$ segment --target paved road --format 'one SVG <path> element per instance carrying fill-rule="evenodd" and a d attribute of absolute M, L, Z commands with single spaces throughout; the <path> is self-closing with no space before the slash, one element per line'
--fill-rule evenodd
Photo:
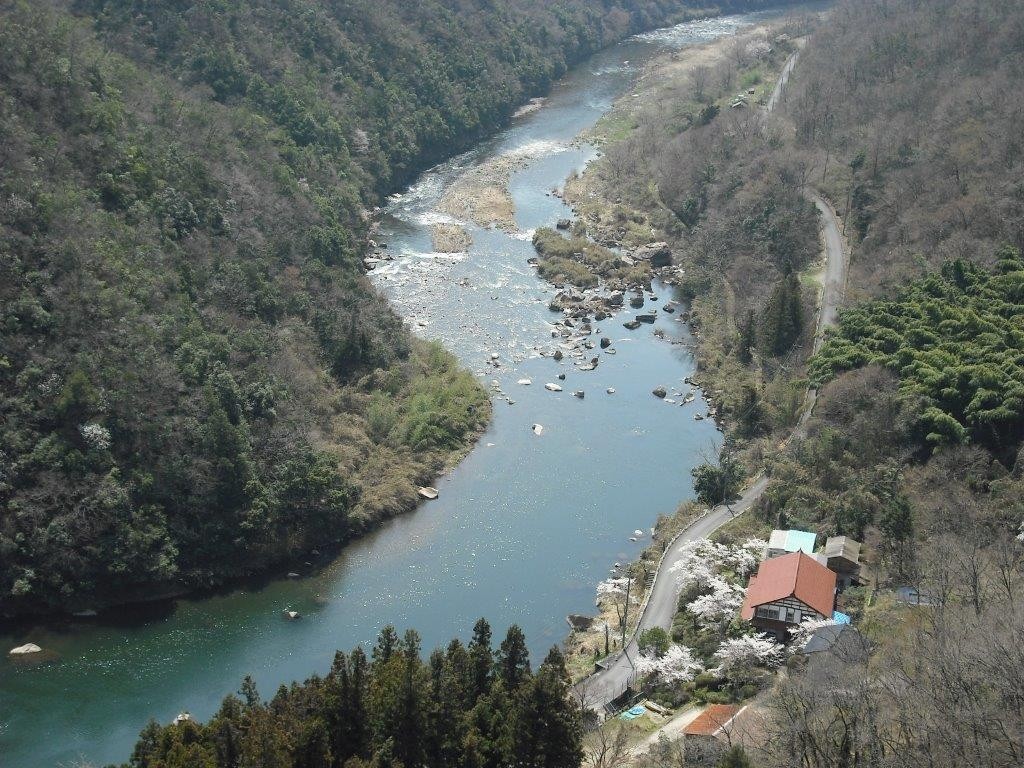
<path fill-rule="evenodd" d="M 669 629 L 676 611 L 679 591 L 670 569 L 680 560 L 680 545 L 688 541 L 707 537 L 734 516 L 748 510 L 763 493 L 769 483 L 767 477 L 759 476 L 744 492 L 740 499 L 728 506 L 720 505 L 682 531 L 669 545 L 657 571 L 653 586 L 636 631 L 622 652 L 606 660 L 606 667 L 577 684 L 576 695 L 587 706 L 599 710 L 623 693 L 634 677 L 634 660 L 638 652 L 637 639 L 641 631 L 654 627 Z M 826 262 L 813 348 L 816 352 L 822 344 L 825 329 L 834 324 L 845 290 L 848 261 L 845 245 L 837 215 L 826 200 L 812 190 L 806 193 L 821 213 L 824 251 Z M 775 108 L 783 87 L 796 63 L 798 54 L 794 53 L 787 62 L 766 108 L 768 112 Z M 805 398 L 804 409 L 794 433 L 801 436 L 806 434 L 806 424 L 816 401 L 817 391 L 809 389 Z"/>
<path fill-rule="evenodd" d="M 813 345 L 813 351 L 818 352 L 824 342 L 825 330 L 836 323 L 838 309 L 844 298 L 848 269 L 848 253 L 845 241 L 841 233 L 841 225 L 833 208 L 825 199 L 815 192 L 809 190 L 806 195 L 815 205 L 821 215 L 822 229 L 822 237 L 825 255 L 825 266 L 819 302 L 818 316 Z M 804 401 L 803 408 L 794 435 L 798 437 L 805 437 L 807 433 L 807 424 L 815 406 L 817 397 L 817 389 L 808 388 Z"/>
<path fill-rule="evenodd" d="M 781 99 L 783 91 L 796 64 L 799 54 L 799 50 L 793 52 L 786 62 L 780 74 L 779 78 L 765 107 L 765 111 L 769 113 L 775 109 Z"/>
<path fill-rule="evenodd" d="M 622 694 L 634 677 L 634 660 L 638 652 L 637 639 L 641 631 L 655 627 L 669 628 L 676 612 L 679 590 L 671 569 L 681 558 L 681 543 L 707 537 L 731 518 L 747 510 L 762 494 L 768 483 L 767 477 L 759 476 L 744 492 L 740 499 L 728 506 L 720 505 L 684 529 L 669 545 L 659 567 L 637 631 L 628 642 L 624 651 L 610 658 L 605 669 L 592 675 L 577 685 L 577 694 L 585 705 L 599 709 Z"/>

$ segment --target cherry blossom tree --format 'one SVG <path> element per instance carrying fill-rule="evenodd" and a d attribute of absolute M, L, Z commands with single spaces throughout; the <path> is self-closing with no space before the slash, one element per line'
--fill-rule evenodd
<path fill-rule="evenodd" d="M 687 609 L 698 618 L 700 622 L 706 626 L 719 626 L 729 621 L 737 612 L 742 604 L 744 597 L 744 589 L 740 586 L 729 582 L 719 576 L 713 576 L 708 580 L 708 585 L 712 590 L 708 593 L 698 597 L 687 605 Z"/>
<path fill-rule="evenodd" d="M 832 619 L 806 619 L 796 628 L 791 632 L 791 642 L 789 648 L 790 652 L 793 653 L 803 650 L 807 643 L 818 629 L 829 626 L 833 626 L 838 623 Z"/>
<path fill-rule="evenodd" d="M 774 669 L 783 664 L 785 653 L 783 646 L 766 635 L 747 635 L 737 638 L 729 638 L 723 641 L 715 655 L 719 662 L 718 673 L 735 681 L 749 680 L 755 667 Z"/>
<path fill-rule="evenodd" d="M 665 654 L 660 657 L 652 653 L 638 655 L 634 665 L 638 675 L 645 676 L 651 676 L 665 683 L 678 683 L 690 681 L 703 669 L 702 665 L 695 659 L 691 650 L 685 646 L 673 644 Z"/>

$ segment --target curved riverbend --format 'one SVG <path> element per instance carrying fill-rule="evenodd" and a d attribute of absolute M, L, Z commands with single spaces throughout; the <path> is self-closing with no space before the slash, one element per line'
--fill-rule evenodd
<path fill-rule="evenodd" d="M 572 140 L 605 113 L 651 55 L 731 33 L 772 14 L 754 14 L 693 23 L 636 38 L 601 53 L 567 76 L 540 108 L 472 152 L 429 173 L 388 207 L 381 236 L 397 259 L 378 268 L 373 279 L 423 336 L 440 339 L 490 386 L 493 378 L 516 402 L 495 399 L 494 423 L 459 468 L 437 482 L 441 497 L 347 548 L 333 564 L 312 576 L 238 589 L 221 595 L 120 612 L 121 620 L 18 629 L 0 634 L 2 649 L 31 641 L 57 653 L 57 661 L 25 668 L 0 658 L 0 754 L 5 768 L 50 767 L 83 758 L 95 764 L 126 760 L 141 728 L 150 717 L 166 722 L 183 709 L 205 719 L 249 672 L 266 695 L 280 684 L 326 670 L 336 649 L 371 643 L 384 623 L 418 629 L 427 648 L 469 631 L 475 618 L 485 614 L 500 633 L 513 621 L 523 626 L 535 655 L 564 638 L 566 614 L 591 610 L 594 586 L 614 561 L 634 559 L 645 542 L 627 540 L 634 528 L 646 529 L 692 494 L 690 468 L 718 443 L 713 424 L 691 418 L 702 402 L 683 407 L 653 398 L 650 389 L 659 384 L 679 387 L 693 368 L 684 325 L 661 312 L 657 323 L 667 340 L 655 339 L 650 325 L 628 333 L 619 318 L 601 323 L 602 334 L 615 339 L 616 356 L 604 355 L 596 371 L 584 372 L 539 354 L 554 349 L 547 303 L 554 291 L 525 262 L 532 253 L 528 231 L 567 215 L 562 202 L 547 193 L 594 156 L 595 149 Z M 442 256 L 431 252 L 429 225 L 439 219 L 432 211 L 444 188 L 465 169 L 525 147 L 529 160 L 510 179 L 519 233 L 471 228 L 475 243 L 465 256 Z M 564 393 L 551 393 L 542 386 L 565 371 Z M 299 621 L 285 621 L 281 613 L 290 608 L 303 614 Z M 486 362 L 497 352 L 503 365 L 495 370 Z M 539 437 L 529 428 L 536 422 L 546 427 Z M 572 398 L 573 389 L 584 389 L 586 399 Z M 660 307 L 669 294 L 657 286 Z M 515 384 L 528 376 L 532 386 Z"/>

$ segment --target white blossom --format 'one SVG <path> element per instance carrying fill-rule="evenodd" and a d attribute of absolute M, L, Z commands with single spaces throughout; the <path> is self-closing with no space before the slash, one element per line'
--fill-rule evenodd
<path fill-rule="evenodd" d="M 1020 541 L 1024 542 L 1024 522 L 1022 522 L 1019 529 L 1020 533 L 1016 537 L 1018 541 Z"/>
<path fill-rule="evenodd" d="M 747 55 L 753 58 L 758 59 L 766 57 L 771 51 L 771 47 L 766 40 L 753 40 L 746 47 L 746 51 Z"/>
<path fill-rule="evenodd" d="M 727 674 L 754 666 L 760 666 L 772 669 L 781 665 L 785 655 L 783 646 L 766 635 L 762 636 L 748 635 L 737 638 L 730 638 L 723 641 L 716 654 L 720 664 L 718 671 L 722 674 Z"/>
<path fill-rule="evenodd" d="M 712 576 L 709 582 L 711 592 L 697 598 L 687 605 L 687 609 L 696 616 L 706 626 L 722 624 L 734 616 L 742 604 L 744 596 L 744 589 L 738 585 L 732 584 L 718 576 Z"/>
<path fill-rule="evenodd" d="M 100 451 L 108 449 L 111 444 L 111 436 L 109 431 L 102 425 L 95 423 L 84 424 L 79 426 L 79 431 L 89 448 Z"/>
<path fill-rule="evenodd" d="M 725 570 L 729 570 L 744 577 L 752 571 L 760 560 L 767 545 L 762 539 L 751 539 L 738 547 L 715 543 L 707 539 L 697 539 L 684 544 L 680 547 L 678 560 L 669 571 L 676 577 L 677 586 L 681 589 L 697 584 L 709 583 L 713 577 Z"/>
<path fill-rule="evenodd" d="M 695 659 L 691 650 L 685 646 L 677 645 L 672 645 L 664 655 L 659 657 L 652 652 L 638 656 L 635 663 L 636 672 L 642 676 L 653 674 L 663 682 L 676 683 L 692 680 L 702 669 L 701 664 Z"/>
<path fill-rule="evenodd" d="M 832 619 L 805 619 L 799 626 L 792 630 L 791 636 L 790 651 L 795 652 L 803 650 L 807 643 L 819 628 L 836 625 L 838 622 Z"/>

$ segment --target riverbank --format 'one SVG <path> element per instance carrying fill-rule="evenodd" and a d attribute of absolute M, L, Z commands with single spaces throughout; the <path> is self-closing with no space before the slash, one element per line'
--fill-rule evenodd
<path fill-rule="evenodd" d="M 694 372 L 686 326 L 665 314 L 643 333 L 627 333 L 615 323 L 594 324 L 614 341 L 615 356 L 595 350 L 580 361 L 561 345 L 578 343 L 564 338 L 549 305 L 556 291 L 527 264 L 533 248 L 523 234 L 465 224 L 472 241 L 468 253 L 440 254 L 433 250 L 431 225 L 439 222 L 437 201 L 459 171 L 526 146 L 549 147 L 509 179 L 521 229 L 552 225 L 571 213 L 550 191 L 593 156 L 591 148 L 571 146 L 572 138 L 595 123 L 651 53 L 690 42 L 684 30 L 677 43 L 634 40 L 603 52 L 558 83 L 543 106 L 473 152 L 429 171 L 410 189 L 388 201 L 376 239 L 391 255 L 368 275 L 415 333 L 446 346 L 485 388 L 495 381 L 515 403 L 496 398 L 485 435 L 454 470 L 435 482 L 440 495 L 413 514 L 396 516 L 344 547 L 336 561 L 301 578 L 245 582 L 228 589 L 56 628 L 40 624 L 1 638 L 8 649 L 31 641 L 60 655 L 58 661 L 23 670 L 0 659 L 0 687 L 14 705 L 1 716 L 0 751 L 14 767 L 35 768 L 85 759 L 99 765 L 123 761 L 149 717 L 166 724 L 184 709 L 205 720 L 248 674 L 264 693 L 329 669 L 337 648 L 370 647 L 383 625 L 417 629 L 425 649 L 450 641 L 453 627 L 469 627 L 484 615 L 499 634 L 512 623 L 522 626 L 536 660 L 565 634 L 565 617 L 593 605 L 593 586 L 615 561 L 632 561 L 644 544 L 628 540 L 693 492 L 689 470 L 719 438 L 711 423 L 693 421 L 691 409 L 652 396 L 655 385 L 678 385 Z M 382 376 L 378 400 L 366 403 L 382 431 L 391 423 L 390 378 Z M 725 33 L 744 19 L 700 22 L 703 34 Z M 418 414 L 444 414 L 431 400 L 414 396 Z M 432 416 L 409 436 L 429 440 Z M 667 455 L 673 456 L 678 471 L 663 471 Z M 583 371 L 590 357 L 601 355 L 600 366 Z M 564 392 L 548 391 L 543 384 L 560 382 Z"/>
<path fill-rule="evenodd" d="M 638 183 L 625 192 L 618 182 L 628 158 L 615 154 L 615 145 L 643 132 L 665 127 L 666 113 L 685 114 L 689 129 L 703 128 L 725 110 L 741 112 L 740 121 L 760 106 L 771 99 L 774 87 L 797 43 L 775 25 L 766 24 L 691 51 L 661 56 L 648 63 L 632 92 L 616 102 L 612 110 L 584 137 L 608 147 L 606 155 L 566 181 L 565 198 L 578 217 L 573 231 L 584 232 L 602 244 L 625 250 L 644 248 L 655 236 L 680 245 L 673 251 L 673 262 L 685 287 L 689 273 L 707 270 L 707 266 L 686 258 L 691 252 L 682 243 L 688 232 L 679 226 L 678 216 L 664 204 L 654 183 Z M 708 329 L 704 318 L 728 315 L 732 292 L 724 274 L 719 277 L 725 290 L 705 296 L 689 288 L 698 372 L 694 379 L 715 400 L 727 401 L 726 384 L 733 370 L 722 350 L 722 329 Z M 565 642 L 577 680 L 594 671 L 595 650 L 603 648 L 603 626 L 620 617 L 622 598 L 605 583 L 599 588 L 598 615 L 587 630 L 573 629 Z M 755 65 L 735 74 L 735 82 L 747 84 L 740 96 L 721 87 L 712 95 L 711 75 L 742 51 L 762 51 Z M 651 563 L 662 555 L 665 538 L 615 573 L 631 576 L 647 601 L 654 585 Z M 749 515 L 728 520 L 715 536 L 729 541 L 741 536 L 764 533 L 766 526 Z M 687 504 L 673 518 L 675 530 L 687 528 L 704 508 L 698 504 Z M 759 469 L 762 446 L 752 439 L 744 449 L 751 474 Z M 629 625 L 629 638 L 641 617 L 637 615 Z M 756 492 L 744 506 L 749 506 L 761 495 Z M 577 627 L 586 623 L 577 617 Z M 763 478 L 755 487 L 764 488 Z"/>

